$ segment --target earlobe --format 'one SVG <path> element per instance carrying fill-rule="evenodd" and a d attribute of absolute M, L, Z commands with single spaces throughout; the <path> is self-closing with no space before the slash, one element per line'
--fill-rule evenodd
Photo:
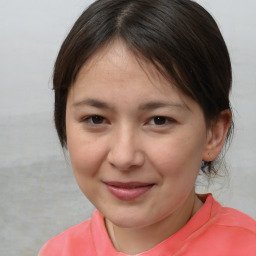
<path fill-rule="evenodd" d="M 205 161 L 212 161 L 216 159 L 220 153 L 225 142 L 225 139 L 229 129 L 231 123 L 232 117 L 231 111 L 229 109 L 222 111 L 215 122 L 213 123 L 209 129 L 207 137 L 207 140 L 204 152 L 203 153 L 202 160 Z"/>

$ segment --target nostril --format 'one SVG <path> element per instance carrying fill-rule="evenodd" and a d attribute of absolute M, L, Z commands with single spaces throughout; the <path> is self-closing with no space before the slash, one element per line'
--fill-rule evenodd
<path fill-rule="evenodd" d="M 120 149 L 113 151 L 115 150 L 110 151 L 107 158 L 109 163 L 114 167 L 119 170 L 122 171 L 127 171 L 131 170 L 131 168 L 142 166 L 144 163 L 144 154 L 138 150 L 135 149 L 135 150 L 129 152 L 125 150 Z"/>

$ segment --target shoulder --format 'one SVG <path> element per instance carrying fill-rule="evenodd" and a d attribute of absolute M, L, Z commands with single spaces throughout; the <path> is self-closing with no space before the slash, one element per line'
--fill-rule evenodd
<path fill-rule="evenodd" d="M 205 231 L 205 239 L 209 241 L 214 241 L 217 249 L 219 246 L 220 253 L 225 251 L 232 252 L 232 255 L 256 255 L 256 221 L 249 216 L 235 209 L 227 207 L 222 207 L 219 203 L 215 201 L 214 204 L 218 205 L 218 211 L 209 218 L 208 227 Z"/>
<path fill-rule="evenodd" d="M 215 223 L 215 225 L 222 227 L 224 227 L 227 229 L 232 228 L 230 229 L 235 229 L 239 230 L 244 233 L 247 233 L 256 237 L 256 222 L 254 219 L 247 215 L 235 209 L 228 207 L 221 207 Z"/>
<path fill-rule="evenodd" d="M 82 246 L 86 248 L 86 250 L 90 250 L 90 247 L 92 247 L 93 241 L 90 228 L 91 222 L 91 220 L 89 219 L 68 229 L 56 236 L 52 238 L 47 242 L 45 244 L 42 248 L 39 254 L 39 256 L 45 256 L 68 255 L 79 255 L 75 252 L 79 250 L 80 250 Z"/>
<path fill-rule="evenodd" d="M 200 250 L 201 254 L 211 256 L 219 255 L 228 256 L 226 255 L 239 256 L 243 255 L 250 256 L 256 256 L 256 221 L 247 215 L 235 209 L 221 206 L 211 195 L 207 195 L 203 198 L 206 199 L 204 205 L 199 212 L 196 220 L 200 223 L 199 227 L 190 237 L 188 246 L 190 251 L 190 255 L 198 255 L 198 251 Z"/>
<path fill-rule="evenodd" d="M 208 215 L 208 224 L 206 225 L 212 226 L 216 226 L 221 227 L 227 230 L 229 230 L 229 228 L 234 229 L 238 229 L 242 231 L 246 232 L 250 234 L 256 235 L 256 221 L 252 218 L 244 213 L 237 210 L 233 208 L 227 207 L 223 207 L 220 203 L 215 200 L 211 194 L 207 194 L 200 198 L 206 203 L 204 203 L 204 207 L 209 209 L 208 210 L 204 212 Z"/>

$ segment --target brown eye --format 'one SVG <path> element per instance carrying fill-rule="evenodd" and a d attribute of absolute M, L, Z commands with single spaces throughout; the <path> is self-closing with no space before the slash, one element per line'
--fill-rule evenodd
<path fill-rule="evenodd" d="M 84 119 L 84 121 L 92 125 L 98 125 L 106 123 L 106 119 L 104 117 L 97 115 L 92 115 L 94 116 L 89 116 Z"/>
<path fill-rule="evenodd" d="M 103 117 L 99 116 L 95 115 L 97 116 L 92 116 L 91 119 L 92 123 L 96 124 L 100 124 L 104 123 L 104 119 L 105 120 Z"/>
<path fill-rule="evenodd" d="M 162 116 L 155 116 L 151 118 L 150 119 L 147 124 L 153 126 L 164 127 L 168 125 L 173 125 L 176 121 L 173 119 L 168 117 Z"/>
<path fill-rule="evenodd" d="M 155 125 L 163 125 L 167 123 L 168 121 L 169 120 L 165 117 L 159 116 L 157 116 L 152 119 L 152 120 Z"/>

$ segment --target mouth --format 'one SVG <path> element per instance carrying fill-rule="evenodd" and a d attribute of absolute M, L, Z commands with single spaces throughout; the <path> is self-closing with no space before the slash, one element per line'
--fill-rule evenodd
<path fill-rule="evenodd" d="M 149 191 L 149 190 L 155 185 L 151 183 L 133 182 L 128 182 L 126 183 L 114 181 L 110 181 L 108 182 L 104 182 L 109 192 L 114 196 L 120 200 L 128 201 L 137 199 Z"/>

